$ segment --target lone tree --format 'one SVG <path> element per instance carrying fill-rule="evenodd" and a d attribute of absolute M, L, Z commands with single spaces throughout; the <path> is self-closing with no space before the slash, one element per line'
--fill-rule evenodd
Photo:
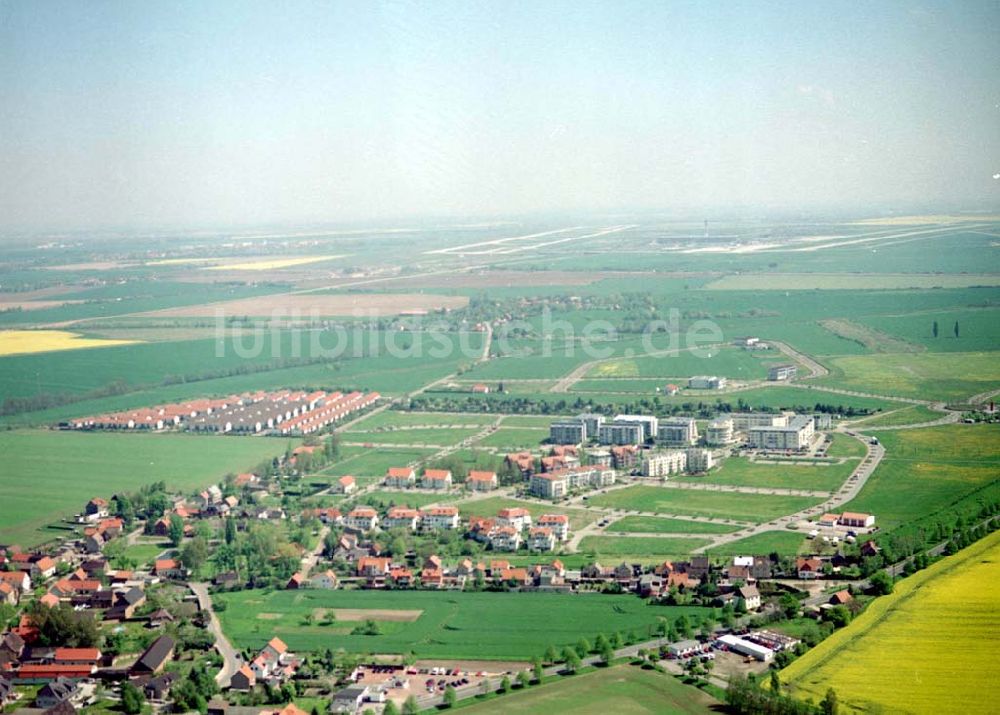
<path fill-rule="evenodd" d="M 576 650 L 567 646 L 564 651 L 565 669 L 567 672 L 574 673 L 580 665 L 581 660 Z"/>
<path fill-rule="evenodd" d="M 938 321 L 934 320 L 936 321 L 933 321 L 932 330 L 933 337 L 936 338 L 938 337 L 939 331 Z"/>
<path fill-rule="evenodd" d="M 820 703 L 820 709 L 823 715 L 838 715 L 839 708 L 837 695 L 833 688 L 829 688 L 824 698 Z"/>
<path fill-rule="evenodd" d="M 453 707 L 457 701 L 457 695 L 454 687 L 448 685 L 444 692 L 443 699 L 444 705 L 449 708 Z"/>
<path fill-rule="evenodd" d="M 954 334 L 955 338 L 959 338 L 960 336 L 959 324 L 957 320 L 954 325 Z"/>
<path fill-rule="evenodd" d="M 418 715 L 420 708 L 414 695 L 408 697 L 404 703 L 403 710 L 404 715 Z"/>
<path fill-rule="evenodd" d="M 773 693 L 779 694 L 781 690 L 781 686 L 780 677 L 778 671 L 775 669 L 770 671 L 770 688 Z"/>

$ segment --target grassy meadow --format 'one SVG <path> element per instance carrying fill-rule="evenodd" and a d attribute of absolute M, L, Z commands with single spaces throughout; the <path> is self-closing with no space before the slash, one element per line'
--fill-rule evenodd
<path fill-rule="evenodd" d="M 506 695 L 499 700 L 493 699 L 463 707 L 462 711 L 471 715 L 501 712 L 516 715 L 539 713 L 586 715 L 604 715 L 610 712 L 622 715 L 652 715 L 662 713 L 677 715 L 706 715 L 715 711 L 717 701 L 702 691 L 683 684 L 671 676 L 624 665 L 595 671 Z"/>
<path fill-rule="evenodd" d="M 683 613 L 700 621 L 704 609 L 651 606 L 633 596 L 576 595 L 572 596 L 538 593 L 491 593 L 415 591 L 343 591 L 308 590 L 267 592 L 253 590 L 219 595 L 216 600 L 227 605 L 219 615 L 224 630 L 237 647 L 259 648 L 273 636 L 281 637 L 294 652 L 334 647 L 358 653 L 411 653 L 420 658 L 527 660 L 543 653 L 550 644 L 559 648 L 585 637 L 592 641 L 599 633 L 634 632 L 640 636 L 647 635 L 660 617 L 678 618 Z M 304 617 L 335 609 L 368 609 L 383 631 L 377 636 L 349 635 L 356 622 L 336 621 L 329 625 L 320 625 L 320 617 L 307 624 Z M 400 611 L 420 611 L 415 620 L 390 620 Z"/>
<path fill-rule="evenodd" d="M 716 492 L 642 485 L 635 485 L 592 497 L 588 502 L 593 506 L 613 509 L 687 515 L 759 523 L 801 510 L 818 503 L 819 498 Z"/>
<path fill-rule="evenodd" d="M 289 440 L 169 434 L 93 433 L 24 430 L 0 432 L 0 453 L 4 454 L 5 466 L 0 481 L 0 543 L 20 543 L 28 546 L 67 532 L 45 529 L 48 524 L 80 511 L 88 500 L 95 496 L 110 498 L 115 492 L 136 490 L 144 484 L 162 480 L 175 489 L 190 492 L 220 480 L 227 473 L 250 469 L 263 460 L 282 453 Z"/>

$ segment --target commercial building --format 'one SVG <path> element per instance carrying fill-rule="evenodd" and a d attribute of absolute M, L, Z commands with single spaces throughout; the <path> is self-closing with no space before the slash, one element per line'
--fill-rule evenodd
<path fill-rule="evenodd" d="M 693 389 L 723 389 L 727 383 L 726 377 L 710 376 L 695 376 L 688 379 L 688 388 Z"/>
<path fill-rule="evenodd" d="M 659 421 L 657 432 L 657 442 L 662 444 L 678 446 L 685 446 L 697 444 L 699 435 L 695 419 L 686 417 L 673 417 Z"/>
<path fill-rule="evenodd" d="M 815 432 L 814 419 L 808 415 L 797 415 L 788 422 L 787 426 L 753 427 L 748 432 L 748 440 L 751 446 L 759 449 L 774 450 L 799 450 L 807 448 Z"/>
<path fill-rule="evenodd" d="M 774 651 L 770 649 L 734 635 L 726 634 L 718 638 L 718 642 L 724 645 L 728 650 L 752 657 L 763 662 L 770 662 L 774 656 Z"/>

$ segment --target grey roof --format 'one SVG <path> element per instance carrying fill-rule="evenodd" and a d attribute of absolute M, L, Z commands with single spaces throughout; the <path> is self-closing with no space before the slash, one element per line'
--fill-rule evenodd
<path fill-rule="evenodd" d="M 140 657 L 132 667 L 135 670 L 143 670 L 151 672 L 157 670 L 167 659 L 175 644 L 174 640 L 168 635 L 162 635 L 154 641 Z"/>

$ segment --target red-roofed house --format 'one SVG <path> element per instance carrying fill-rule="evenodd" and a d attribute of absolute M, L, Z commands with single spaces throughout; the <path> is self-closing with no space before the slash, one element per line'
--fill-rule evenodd
<path fill-rule="evenodd" d="M 46 556 L 34 562 L 31 566 L 31 573 L 33 578 L 40 579 L 44 579 L 52 576 L 56 573 L 57 563 L 51 558 Z"/>
<path fill-rule="evenodd" d="M 232 690 L 244 692 L 252 690 L 256 684 L 256 676 L 252 669 L 244 663 L 237 672 L 232 675 L 230 686 Z"/>
<path fill-rule="evenodd" d="M 85 665 L 96 666 L 101 657 L 101 653 L 99 649 L 95 648 L 75 648 L 61 647 L 55 649 L 54 654 L 53 661 L 58 664 L 63 665 Z"/>
<path fill-rule="evenodd" d="M 159 559 L 154 562 L 153 574 L 161 578 L 178 578 L 183 577 L 183 569 L 178 561 L 174 559 Z"/>
<path fill-rule="evenodd" d="M 567 516 L 563 514 L 543 514 L 537 521 L 537 526 L 549 528 L 553 533 L 556 539 L 561 542 L 567 540 L 569 535 L 569 520 Z"/>
<path fill-rule="evenodd" d="M 799 579 L 808 580 L 820 578 L 822 574 L 822 561 L 817 558 L 809 558 L 801 557 L 796 560 L 796 569 Z"/>
<path fill-rule="evenodd" d="M 353 509 L 344 519 L 345 526 L 359 531 L 368 531 L 373 529 L 379 524 L 379 518 L 377 512 L 371 507 L 360 506 Z"/>
<path fill-rule="evenodd" d="M 384 482 L 385 486 L 396 488 L 411 488 L 415 486 L 416 482 L 416 474 L 413 468 L 409 467 L 390 467 L 387 471 Z"/>
<path fill-rule="evenodd" d="M 363 557 L 357 560 L 356 572 L 358 576 L 370 578 L 385 577 L 390 572 L 391 566 L 391 558 L 383 557 Z"/>
<path fill-rule="evenodd" d="M 532 520 L 530 512 L 526 509 L 519 507 L 509 507 L 499 510 L 497 517 L 497 523 L 503 526 L 509 526 L 519 531 L 532 525 Z"/>
<path fill-rule="evenodd" d="M 404 528 L 412 531 L 416 531 L 420 517 L 420 512 L 414 508 L 396 506 L 389 508 L 385 516 L 382 520 L 382 529 Z"/>
<path fill-rule="evenodd" d="M 0 582 L 6 583 L 17 589 L 22 593 L 31 589 L 31 578 L 29 572 L 19 571 L 7 571 L 5 572 L 0 572 Z"/>
<path fill-rule="evenodd" d="M 343 476 L 338 479 L 336 489 L 339 494 L 350 495 L 356 491 L 357 487 L 355 478 L 352 476 Z"/>
<path fill-rule="evenodd" d="M 443 529 L 456 529 L 459 525 L 459 513 L 457 508 L 453 506 L 443 506 L 425 509 L 421 511 L 421 529 L 425 531 Z"/>
<path fill-rule="evenodd" d="M 488 471 L 471 470 L 467 475 L 466 483 L 471 491 L 489 491 L 497 488 L 498 482 L 496 472 Z"/>
<path fill-rule="evenodd" d="M 451 488 L 453 479 L 451 471 L 444 469 L 433 469 L 427 468 L 424 472 L 421 482 L 421 486 L 428 489 L 445 490 Z"/>
<path fill-rule="evenodd" d="M 841 526 L 857 528 L 867 528 L 874 526 L 875 518 L 872 514 L 863 513 L 845 512 L 840 515 L 839 523 Z"/>

